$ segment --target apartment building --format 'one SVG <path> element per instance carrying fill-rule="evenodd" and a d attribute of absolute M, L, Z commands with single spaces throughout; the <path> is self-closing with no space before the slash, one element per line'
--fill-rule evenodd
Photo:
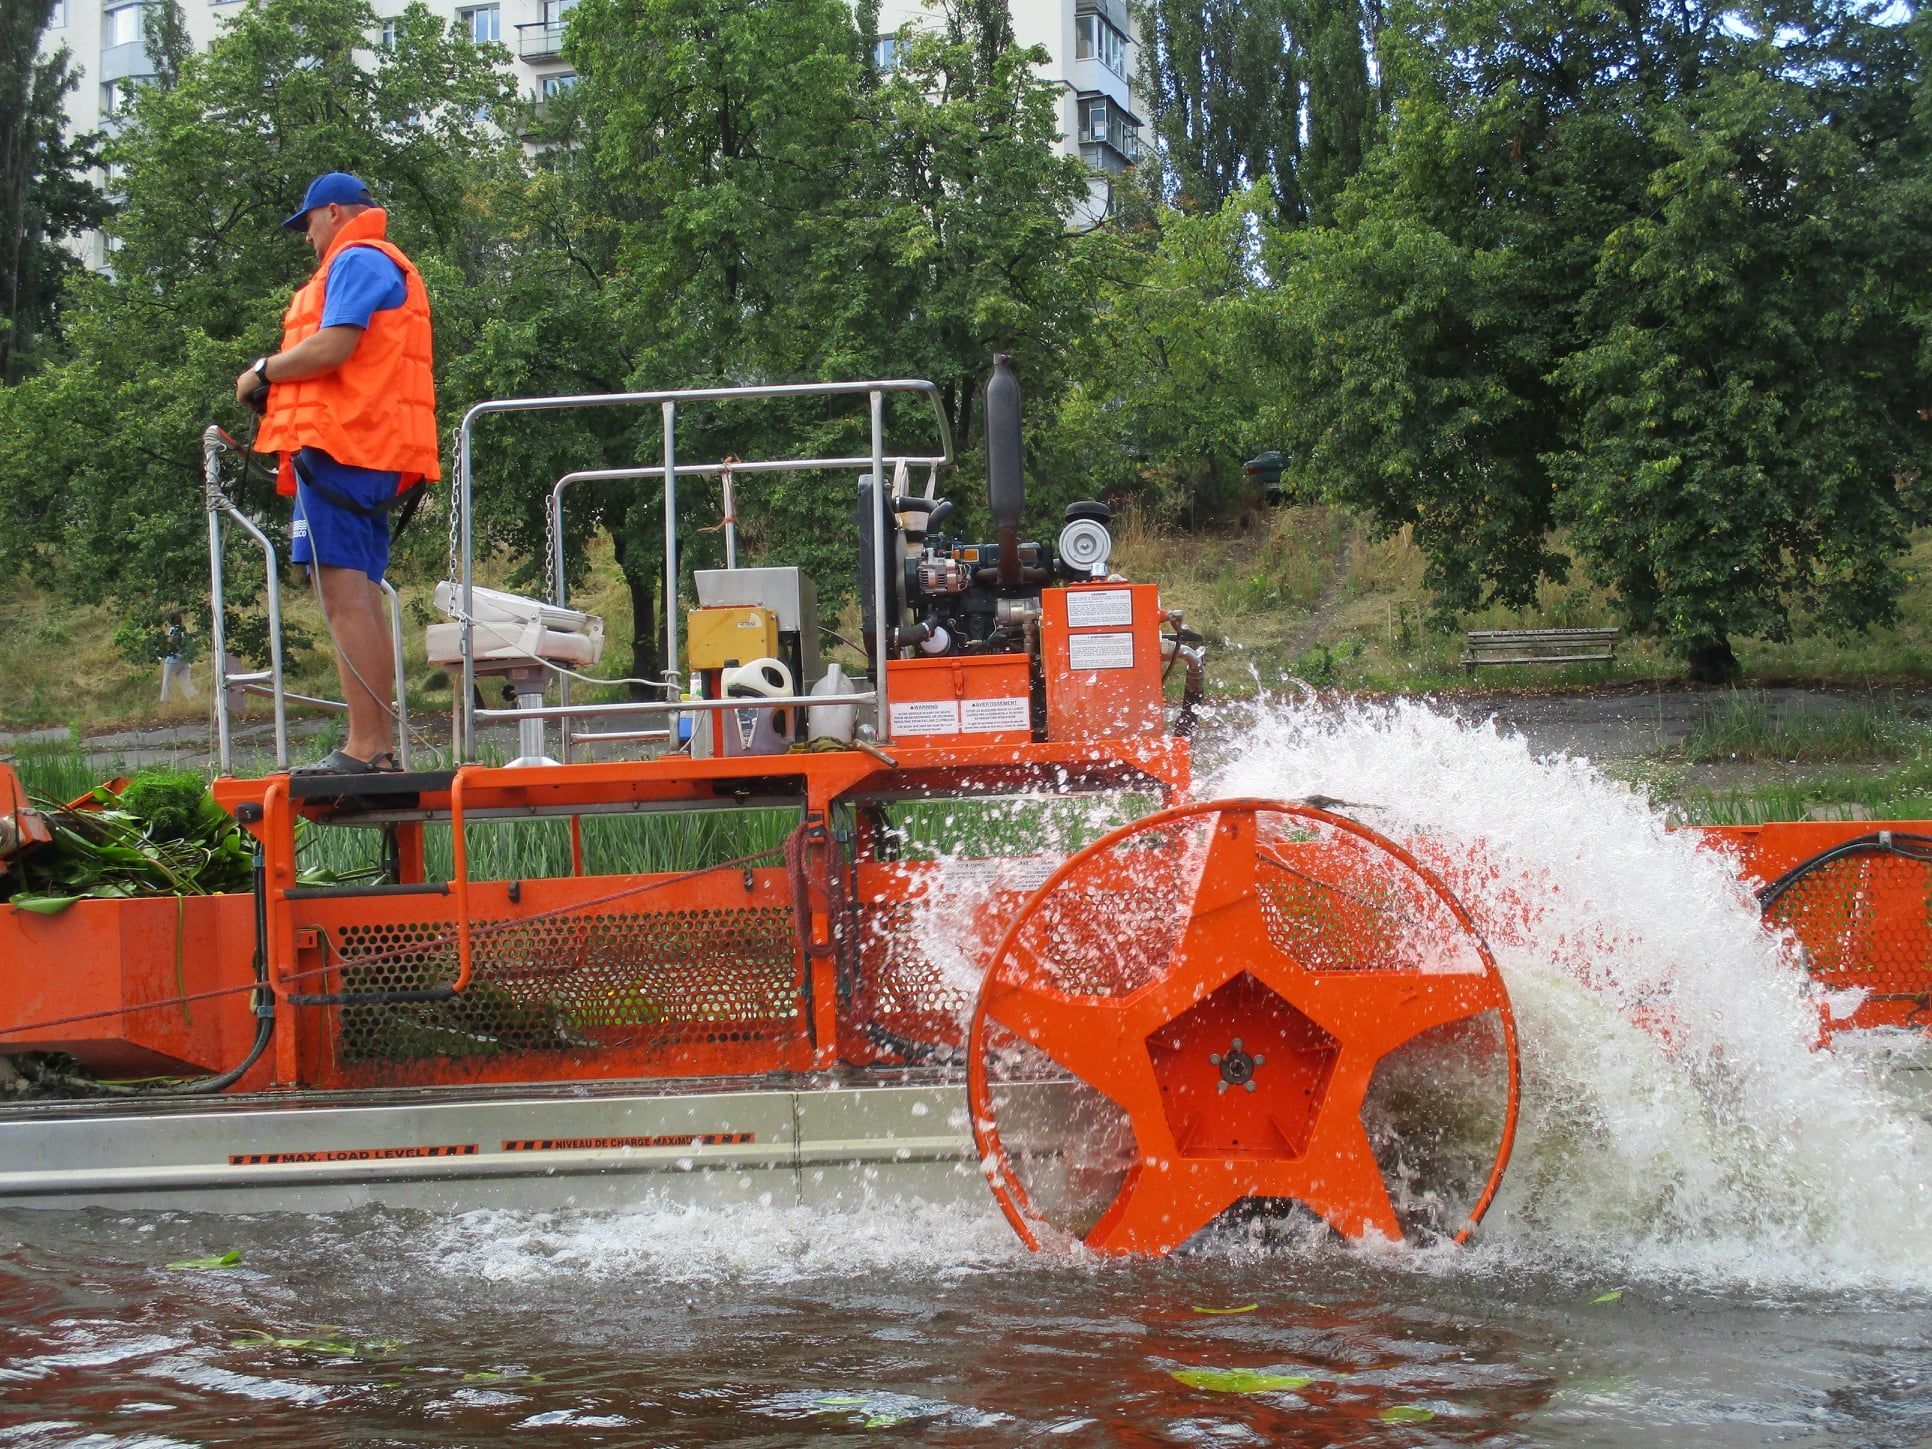
<path fill-rule="evenodd" d="M 1010 0 L 1015 37 L 1021 46 L 1043 46 L 1049 58 L 1043 72 L 1061 88 L 1061 146 L 1101 175 L 1118 175 L 1136 162 L 1141 124 L 1132 90 L 1138 59 L 1135 27 L 1126 0 Z M 879 21 L 881 32 L 930 23 L 932 12 L 917 0 L 883 0 Z M 896 39 L 881 39 L 877 61 L 887 69 L 896 57 Z"/>
<path fill-rule="evenodd" d="M 1137 62 L 1136 30 L 1126 0 L 1010 0 L 1016 39 L 1023 45 L 1042 45 L 1049 58 L 1041 70 L 1061 91 L 1061 146 L 1081 157 L 1096 174 L 1093 206 L 1107 205 L 1106 178 L 1123 172 L 1137 160 L 1141 124 L 1131 84 Z M 68 47 L 82 81 L 66 100 L 71 130 L 111 129 L 132 91 L 153 74 L 143 32 L 144 0 L 59 0 L 42 48 Z M 520 88 L 541 101 L 575 82 L 561 52 L 568 13 L 577 0 L 428 0 L 431 9 L 462 24 L 476 41 L 504 44 Z M 207 47 L 219 31 L 222 20 L 250 0 L 182 0 L 189 36 L 197 47 Z M 917 0 L 884 0 L 879 23 L 882 32 L 931 23 L 932 12 Z M 889 35 L 879 42 L 878 62 L 888 67 L 896 60 L 898 41 Z M 374 0 L 378 14 L 403 9 L 402 0 Z"/>
<path fill-rule="evenodd" d="M 153 76 L 143 32 L 144 0 L 56 0 L 55 14 L 41 45 L 46 52 L 67 45 L 82 83 L 67 99 L 68 121 L 74 131 L 109 128 L 134 89 Z M 512 68 L 521 89 L 541 99 L 575 81 L 561 55 L 567 13 L 576 0 L 491 0 L 487 3 L 464 3 L 460 0 L 430 0 L 430 9 L 462 24 L 477 42 L 501 43 L 510 51 Z M 182 0 L 189 36 L 196 47 L 206 48 L 218 34 L 224 17 L 235 13 L 249 0 Z M 399 0 L 374 0 L 378 14 L 405 8 Z M 377 43 L 393 40 L 393 29 L 388 27 Z"/>

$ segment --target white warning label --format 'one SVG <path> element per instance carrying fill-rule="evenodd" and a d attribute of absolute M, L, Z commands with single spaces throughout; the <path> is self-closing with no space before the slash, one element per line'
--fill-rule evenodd
<path fill-rule="evenodd" d="M 968 892 L 979 891 L 1004 891 L 1030 893 L 1038 889 L 1062 862 L 1060 858 L 1043 856 L 999 859 L 951 858 L 937 863 L 937 876 L 943 890 Z"/>
<path fill-rule="evenodd" d="M 958 702 L 953 700 L 933 701 L 891 701 L 889 711 L 889 727 L 893 735 L 927 735 L 956 734 L 961 729 Z"/>
<path fill-rule="evenodd" d="M 1029 701 L 1023 697 L 984 699 L 967 699 L 960 701 L 960 732 L 973 733 L 1031 729 Z"/>
<path fill-rule="evenodd" d="M 1121 669 L 1134 667 L 1134 640 L 1130 631 L 1069 635 L 1069 666 L 1076 671 Z"/>
<path fill-rule="evenodd" d="M 1118 589 L 1080 590 L 1069 591 L 1066 596 L 1068 626 L 1072 628 L 1082 628 L 1132 624 L 1132 595 L 1129 589 Z"/>

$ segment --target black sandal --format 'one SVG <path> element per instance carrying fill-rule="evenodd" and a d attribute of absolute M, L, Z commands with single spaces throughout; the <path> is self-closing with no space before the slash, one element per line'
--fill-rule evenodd
<path fill-rule="evenodd" d="M 400 772 L 400 767 L 392 752 L 384 752 L 369 760 L 361 760 L 337 748 L 320 761 L 292 768 L 288 773 L 292 776 L 329 776 Z"/>

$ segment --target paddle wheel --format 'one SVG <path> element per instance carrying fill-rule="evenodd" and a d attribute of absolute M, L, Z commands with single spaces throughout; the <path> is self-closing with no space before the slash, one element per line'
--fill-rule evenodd
<path fill-rule="evenodd" d="M 1240 799 L 1178 806 L 1119 829 L 1070 859 L 1028 900 L 996 949 L 974 1010 L 969 1087 L 976 1141 L 997 1199 L 1021 1237 L 1037 1247 L 1045 1229 L 1107 1252 L 1166 1253 L 1235 1206 L 1254 1200 L 1301 1204 L 1346 1237 L 1469 1236 L 1493 1197 L 1507 1160 L 1517 1114 L 1518 1070 L 1513 1020 L 1498 969 L 1457 900 L 1403 849 L 1358 823 L 1305 805 Z"/>

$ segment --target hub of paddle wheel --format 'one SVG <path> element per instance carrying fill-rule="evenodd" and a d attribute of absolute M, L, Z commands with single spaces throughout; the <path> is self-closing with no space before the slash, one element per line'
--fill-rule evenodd
<path fill-rule="evenodd" d="M 1490 1204 L 1507 1161 L 1518 1109 L 1519 1070 L 1511 1006 L 1493 959 L 1456 898 L 1403 848 L 1352 820 L 1301 804 L 1241 799 L 1171 808 L 1116 831 L 1071 858 L 1026 902 L 999 945 L 981 988 L 971 1030 L 969 1091 L 976 1143 L 998 1202 L 1027 1244 L 1074 1238 L 1101 1252 L 1165 1254 L 1235 1207 L 1312 1213 L 1346 1236 L 1465 1240 Z"/>

